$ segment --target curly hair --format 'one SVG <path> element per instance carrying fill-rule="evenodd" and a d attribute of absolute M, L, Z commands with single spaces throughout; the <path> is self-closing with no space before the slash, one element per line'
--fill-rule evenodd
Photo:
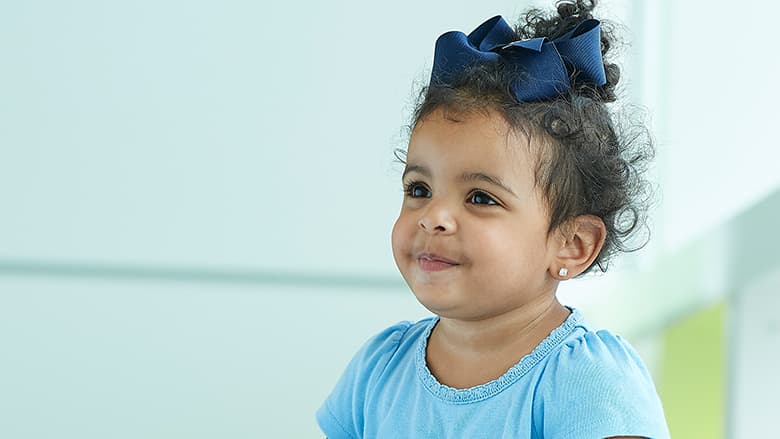
<path fill-rule="evenodd" d="M 449 85 L 427 85 L 420 90 L 409 127 L 409 132 L 434 111 L 441 108 L 458 113 L 497 111 L 514 131 L 523 133 L 528 139 L 542 139 L 536 142 L 540 150 L 535 169 L 536 183 L 549 207 L 550 221 L 548 234 L 570 224 L 575 217 L 587 214 L 598 216 L 607 228 L 604 244 L 595 260 L 581 275 L 592 271 L 596 267 L 605 272 L 612 257 L 619 252 L 631 252 L 644 247 L 649 237 L 632 242 L 640 230 L 648 231 L 647 213 L 651 199 L 650 185 L 644 175 L 648 165 L 654 156 L 654 148 L 646 124 L 631 117 L 637 115 L 610 109 L 606 105 L 617 101 L 616 88 L 620 78 L 620 68 L 606 57 L 610 49 L 618 42 L 611 27 L 605 26 L 601 34 L 601 49 L 607 83 L 598 87 L 578 79 L 578 72 L 568 65 L 571 87 L 568 93 L 543 101 L 519 102 L 510 90 L 511 74 L 503 64 L 470 66 Z M 591 17 L 597 1 L 571 0 L 557 3 L 557 13 L 548 14 L 538 9 L 530 9 L 522 15 L 515 29 L 517 40 L 544 37 L 555 39 Z"/>

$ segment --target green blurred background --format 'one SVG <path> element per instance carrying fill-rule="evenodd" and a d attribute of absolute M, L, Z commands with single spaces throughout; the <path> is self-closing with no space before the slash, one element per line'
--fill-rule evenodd
<path fill-rule="evenodd" d="M 530 4 L 549 8 L 553 2 L 359 2 L 137 1 L 0 2 L 0 414 L 0 438 L 318 437 L 313 415 L 357 347 L 370 335 L 390 324 L 427 315 L 406 288 L 392 261 L 389 234 L 401 199 L 400 170 L 393 162 L 393 149 L 402 146 L 414 92 L 428 77 L 436 36 L 450 29 L 468 30 L 497 13 L 513 19 Z M 653 177 L 660 189 L 650 246 L 620 259 L 609 274 L 562 284 L 562 301 L 580 308 L 590 320 L 624 335 L 637 347 L 654 375 L 674 438 L 776 437 L 771 427 L 780 403 L 780 322 L 776 313 L 780 275 L 775 229 L 780 219 L 780 157 L 775 136 L 780 60 L 766 47 L 776 27 L 766 1 L 720 2 L 602 1 L 601 15 L 618 21 L 629 44 L 622 48 L 623 97 L 647 111 L 659 151 Z"/>

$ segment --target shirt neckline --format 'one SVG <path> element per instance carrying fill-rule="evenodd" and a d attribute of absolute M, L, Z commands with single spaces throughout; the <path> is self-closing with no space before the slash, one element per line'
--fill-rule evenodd
<path fill-rule="evenodd" d="M 485 400 L 501 392 L 518 380 L 550 353 L 552 349 L 568 336 L 576 327 L 582 324 L 583 319 L 579 309 L 567 307 L 572 312 L 563 323 L 556 328 L 528 354 L 521 359 L 501 376 L 489 382 L 469 388 L 459 389 L 442 384 L 433 376 L 426 364 L 425 356 L 428 340 L 434 326 L 439 320 L 438 316 L 431 319 L 424 331 L 418 343 L 415 358 L 417 374 L 425 388 L 436 397 L 447 402 L 465 404 Z"/>

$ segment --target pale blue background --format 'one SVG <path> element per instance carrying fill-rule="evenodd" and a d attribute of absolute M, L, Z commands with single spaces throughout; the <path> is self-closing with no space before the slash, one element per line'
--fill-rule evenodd
<path fill-rule="evenodd" d="M 514 18 L 525 2 L 377 2 L 339 1 L 298 3 L 145 1 L 127 2 L 36 0 L 0 3 L 0 437 L 18 438 L 316 437 L 313 413 L 356 348 L 373 332 L 393 322 L 426 316 L 405 287 L 392 260 L 388 236 L 400 204 L 400 171 L 391 152 L 402 145 L 415 88 L 427 79 L 436 36 L 449 29 L 469 30 L 496 13 Z M 728 294 L 717 268 L 690 274 L 706 287 L 684 295 L 670 288 L 643 292 L 636 279 L 658 279 L 664 265 L 693 243 L 707 243 L 710 233 L 776 190 L 780 181 L 776 132 L 779 61 L 764 44 L 774 39 L 775 18 L 759 0 L 717 6 L 714 2 L 612 2 L 604 2 L 603 14 L 625 22 L 631 45 L 625 49 L 625 96 L 648 108 L 660 150 L 655 175 L 664 193 L 654 214 L 655 240 L 643 253 L 623 259 L 610 276 L 565 284 L 561 296 L 597 321 L 629 336 L 653 367 L 657 331 L 675 319 Z M 723 249 L 709 254 L 717 266 L 728 257 Z M 728 25 L 735 14 L 745 14 L 749 21 Z"/>

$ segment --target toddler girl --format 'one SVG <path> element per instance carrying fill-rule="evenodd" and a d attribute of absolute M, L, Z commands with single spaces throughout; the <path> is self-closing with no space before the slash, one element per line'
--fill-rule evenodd
<path fill-rule="evenodd" d="M 555 298 L 558 283 L 597 269 L 605 271 L 611 255 L 628 249 L 626 241 L 642 224 L 643 164 L 652 154 L 652 146 L 618 131 L 606 103 L 614 101 L 619 69 L 603 60 L 613 40 L 591 13 L 595 2 L 559 2 L 557 14 L 549 18 L 538 10 L 529 11 L 516 31 L 500 17 L 491 18 L 468 35 L 450 31 L 437 39 L 432 76 L 415 111 L 407 152 L 399 156 L 405 165 L 402 180 L 406 192 L 391 236 L 395 263 L 418 300 L 436 316 L 415 323 L 405 322 L 392 326 L 369 340 L 353 358 L 333 391 L 316 415 L 320 426 L 329 438 L 537 438 L 598 439 L 610 437 L 669 438 L 663 411 L 650 376 L 634 349 L 617 335 L 593 328 L 577 309 L 564 306 Z"/>

